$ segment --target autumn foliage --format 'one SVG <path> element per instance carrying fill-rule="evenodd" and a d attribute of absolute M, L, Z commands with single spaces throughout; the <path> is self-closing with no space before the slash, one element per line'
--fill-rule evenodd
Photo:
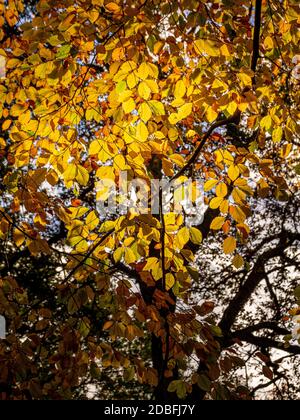
<path fill-rule="evenodd" d="M 219 1 L 169 0 L 43 0 L 35 1 L 9 0 L 0 2 L 0 54 L 5 64 L 5 75 L 0 81 L 0 156 L 1 160 L 0 237 L 11 263 L 1 268 L 0 289 L 0 312 L 7 318 L 9 329 L 7 339 L 0 341 L 0 399 L 76 399 L 76 389 L 90 376 L 95 383 L 105 369 L 113 369 L 126 380 L 144 384 L 155 397 L 167 400 L 195 398 L 248 399 L 251 392 L 243 385 L 227 381 L 226 376 L 232 369 L 244 365 L 235 348 L 244 338 L 230 335 L 239 310 L 247 303 L 243 297 L 217 320 L 216 301 L 198 301 L 191 295 L 206 257 L 201 251 L 202 244 L 211 241 L 218 243 L 218 252 L 230 258 L 234 271 L 250 270 L 249 262 L 242 256 L 252 232 L 248 220 L 256 214 L 256 203 L 269 199 L 285 203 L 297 194 L 299 186 L 299 57 L 299 4 L 293 0 Z M 142 180 L 148 197 L 149 212 L 141 212 L 129 206 L 124 212 L 106 210 L 105 202 L 114 203 L 117 209 L 124 203 L 120 193 L 111 198 L 111 185 L 125 188 L 137 179 Z M 48 277 L 41 276 L 37 291 L 13 273 L 16 262 L 9 254 L 29 258 L 35 266 L 43 257 L 44 265 L 53 264 Z M 177 205 L 163 206 L 163 187 L 151 188 L 152 180 L 172 182 Z M 130 353 L 131 344 L 149 346 L 147 358 L 140 352 Z M 197 216 L 191 219 L 183 201 L 188 199 Z M 272 380 L 273 374 L 262 355 L 265 376 Z M 158 204 L 156 213 L 149 210 L 154 197 Z M 188 196 L 182 195 L 187 181 L 189 185 Z M 137 188 L 136 195 L 142 200 L 142 193 Z"/>

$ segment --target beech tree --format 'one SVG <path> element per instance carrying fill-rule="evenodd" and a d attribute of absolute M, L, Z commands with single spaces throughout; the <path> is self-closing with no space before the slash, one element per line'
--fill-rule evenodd
<path fill-rule="evenodd" d="M 1 252 L 0 313 L 6 317 L 8 329 L 6 340 L 0 340 L 0 399 L 67 399 L 87 397 L 100 382 L 105 397 L 114 396 L 107 391 L 111 380 L 131 383 L 132 396 L 171 400 L 182 399 L 249 399 L 265 386 L 279 383 L 287 387 L 290 380 L 278 367 L 285 357 L 296 357 L 300 352 L 298 327 L 290 337 L 289 311 L 298 321 L 293 294 L 298 280 L 299 205 L 299 54 L 299 5 L 293 0 L 220 1 L 94 0 L 5 1 L 0 4 L 0 55 L 4 64 L 0 86 L 1 120 L 0 154 L 1 160 L 0 237 L 3 244 Z M 247 365 L 249 354 L 259 359 L 268 383 L 252 384 L 239 371 Z M 286 354 L 275 359 L 277 350 Z M 270 300 L 260 304 L 266 293 Z"/>

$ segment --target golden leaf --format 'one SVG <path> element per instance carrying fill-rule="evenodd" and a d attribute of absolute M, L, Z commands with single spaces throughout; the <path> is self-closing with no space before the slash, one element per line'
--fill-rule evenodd
<path fill-rule="evenodd" d="M 199 39 L 194 42 L 195 48 L 196 53 L 201 54 L 206 54 L 213 57 L 217 57 L 220 55 L 220 51 L 218 47 L 213 41 L 206 39 Z"/>
<path fill-rule="evenodd" d="M 225 254 L 229 254 L 234 252 L 236 248 L 237 244 L 237 242 L 235 238 L 233 237 L 229 237 L 225 239 L 223 245 L 223 249 Z"/>
<path fill-rule="evenodd" d="M 218 182 L 218 180 L 214 179 L 210 180 L 208 180 L 204 185 L 204 190 L 205 192 L 209 191 L 215 187 Z"/>
<path fill-rule="evenodd" d="M 151 119 L 152 115 L 152 111 L 148 104 L 145 102 L 141 104 L 138 110 L 139 114 L 141 118 L 145 123 L 149 121 Z"/>
<path fill-rule="evenodd" d="M 135 103 L 133 99 L 131 98 L 128 99 L 128 100 L 122 103 L 122 106 L 125 113 L 127 113 L 127 114 L 132 112 L 135 108 Z"/>
<path fill-rule="evenodd" d="M 176 84 L 174 94 L 175 98 L 180 98 L 184 97 L 186 92 L 186 88 L 184 82 L 181 80 L 179 80 Z"/>
<path fill-rule="evenodd" d="M 210 226 L 210 229 L 215 230 L 220 230 L 222 227 L 225 221 L 225 217 L 216 217 L 212 222 Z"/>
<path fill-rule="evenodd" d="M 225 197 L 227 195 L 228 191 L 227 185 L 225 183 L 221 183 L 217 185 L 216 190 L 216 195 L 219 197 Z"/>
<path fill-rule="evenodd" d="M 228 171 L 228 175 L 231 180 L 234 181 L 239 177 L 240 173 L 240 171 L 237 165 L 231 165 L 230 167 L 229 165 Z"/>
<path fill-rule="evenodd" d="M 191 227 L 190 230 L 190 238 L 191 240 L 194 244 L 199 245 L 202 243 L 202 234 L 200 230 L 194 227 Z"/>
<path fill-rule="evenodd" d="M 224 199 L 223 197 L 214 197 L 210 202 L 209 206 L 210 206 L 211 209 L 215 209 L 219 208 L 222 203 L 223 203 Z"/>

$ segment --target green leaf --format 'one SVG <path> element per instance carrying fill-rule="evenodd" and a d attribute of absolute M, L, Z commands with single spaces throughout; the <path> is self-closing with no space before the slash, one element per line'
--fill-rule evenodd
<path fill-rule="evenodd" d="M 78 328 L 80 333 L 82 337 L 87 337 L 89 333 L 91 328 L 90 327 L 90 321 L 86 318 L 85 318 L 81 320 L 80 319 Z"/>
<path fill-rule="evenodd" d="M 300 164 L 297 165 L 297 167 L 296 165 L 294 169 L 297 175 L 300 175 Z"/>
<path fill-rule="evenodd" d="M 168 387 L 168 392 L 176 392 L 178 380 L 175 380 L 171 382 Z"/>
<path fill-rule="evenodd" d="M 59 59 L 64 59 L 68 57 L 71 49 L 71 45 L 67 44 L 59 48 L 56 54 L 56 58 Z"/>
<path fill-rule="evenodd" d="M 297 299 L 300 299 L 300 286 L 299 286 L 294 290 L 294 294 Z"/>
<path fill-rule="evenodd" d="M 135 374 L 135 370 L 133 366 L 130 366 L 130 367 L 124 370 L 124 375 L 123 373 L 124 380 L 125 382 L 129 382 L 134 379 Z"/>
<path fill-rule="evenodd" d="M 196 282 L 198 281 L 200 276 L 198 270 L 197 270 L 194 268 L 190 266 L 187 266 L 187 270 L 192 279 L 196 281 Z"/>
<path fill-rule="evenodd" d="M 192 242 L 197 245 L 201 244 L 202 240 L 202 235 L 201 231 L 196 228 L 192 227 L 190 229 L 190 237 Z"/>
<path fill-rule="evenodd" d="M 204 391 L 209 392 L 211 388 L 212 384 L 210 379 L 205 375 L 199 375 L 198 379 L 197 380 L 197 384 L 201 390 L 202 389 Z"/>
<path fill-rule="evenodd" d="M 222 331 L 218 326 L 211 326 L 211 330 L 214 335 L 218 337 L 222 337 L 223 336 Z"/>

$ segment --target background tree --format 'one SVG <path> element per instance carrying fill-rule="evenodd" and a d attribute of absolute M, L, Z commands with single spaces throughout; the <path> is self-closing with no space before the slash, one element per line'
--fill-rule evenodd
<path fill-rule="evenodd" d="M 9 336 L 0 346 L 2 398 L 85 398 L 102 379 L 102 396 L 110 396 L 107 372 L 113 369 L 127 380 L 135 380 L 142 384 L 132 396 L 153 394 L 155 398 L 231 399 L 248 398 L 266 384 L 255 385 L 248 391 L 249 377 L 235 376 L 236 370 L 258 357 L 264 362 L 263 372 L 271 384 L 280 382 L 279 392 L 292 392 L 272 349 L 282 349 L 295 358 L 300 348 L 281 339 L 289 332 L 281 321 L 290 308 L 297 279 L 299 233 L 297 208 L 299 180 L 298 75 L 295 69 L 297 58 L 299 7 L 295 1 L 218 2 L 178 1 L 75 1 L 39 0 L 24 8 L 22 1 L 6 2 L 1 5 L 2 44 L 0 54 L 6 58 L 6 77 L 1 81 L 0 90 L 2 136 L 0 141 L 2 187 L 0 232 L 3 243 L 0 301 L 1 312 L 9 319 Z M 183 187 L 190 177 L 194 180 L 189 193 L 199 219 L 188 222 L 188 211 L 183 204 L 171 209 L 164 207 L 164 191 L 160 185 L 149 200 L 158 202 L 157 212 L 145 214 L 129 209 L 124 215 L 106 211 L 100 204 L 109 199 L 112 204 L 110 184 L 126 186 L 136 178 L 144 181 L 149 194 L 151 179 L 175 181 L 174 196 L 182 198 Z M 204 186 L 204 207 L 199 204 L 202 191 L 195 178 Z M 231 267 L 224 258 L 223 252 L 231 257 Z M 138 189 L 136 193 L 141 200 L 146 197 Z M 268 304 L 260 305 L 266 292 Z"/>

